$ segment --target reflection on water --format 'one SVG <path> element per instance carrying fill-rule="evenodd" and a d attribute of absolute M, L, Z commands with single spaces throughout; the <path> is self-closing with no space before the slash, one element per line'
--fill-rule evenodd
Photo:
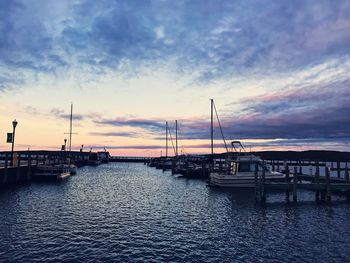
<path fill-rule="evenodd" d="M 283 201 L 283 194 L 275 193 L 268 196 L 269 203 L 265 206 L 254 203 L 254 194 L 248 191 L 237 191 L 208 188 L 205 182 L 174 177 L 168 172 L 164 172 L 138 164 L 120 164 L 116 163 L 93 167 L 80 168 L 79 174 L 60 184 L 36 184 L 9 190 L 3 190 L 0 194 L 0 221 L 2 225 L 0 229 L 0 261 L 74 261 L 161 262 L 254 262 L 258 261 L 329 262 L 345 262 L 350 260 L 350 205 L 344 202 L 335 202 L 331 206 L 314 204 L 312 193 L 302 193 L 297 197 L 310 201 L 298 205 L 288 204 Z"/>

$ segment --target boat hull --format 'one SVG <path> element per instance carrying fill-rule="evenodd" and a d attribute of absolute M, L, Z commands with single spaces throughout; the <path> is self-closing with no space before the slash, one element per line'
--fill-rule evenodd
<path fill-rule="evenodd" d="M 33 180 L 36 181 L 61 181 L 70 177 L 70 171 L 68 167 L 61 167 L 49 166 L 43 165 L 45 166 L 40 166 L 36 168 L 36 170 L 33 175 Z"/>
<path fill-rule="evenodd" d="M 210 185 L 213 186 L 221 187 L 234 188 L 255 188 L 256 184 L 256 180 L 254 175 L 222 175 L 217 173 L 214 173 L 210 174 Z M 265 176 L 265 182 L 285 182 L 285 176 L 282 174 L 270 174 Z"/>

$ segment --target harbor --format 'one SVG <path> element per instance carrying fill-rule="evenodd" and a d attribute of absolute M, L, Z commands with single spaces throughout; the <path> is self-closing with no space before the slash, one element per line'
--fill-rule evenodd
<path fill-rule="evenodd" d="M 74 262 L 171 263 L 280 263 L 350 263 L 350 33 L 350 0 L 296 1 L 225 0 L 91 1 L 0 0 L 0 263 Z"/>

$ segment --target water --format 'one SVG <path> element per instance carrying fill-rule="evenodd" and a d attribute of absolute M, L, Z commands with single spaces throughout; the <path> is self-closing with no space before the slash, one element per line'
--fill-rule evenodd
<path fill-rule="evenodd" d="M 0 194 L 0 261 L 35 262 L 41 261 L 50 262 L 66 261 L 83 262 L 253 262 L 350 262 L 350 205 L 340 199 L 332 201 L 332 205 L 316 205 L 313 200 L 313 194 L 305 192 L 297 196 L 306 201 L 298 205 L 287 204 L 283 200 L 283 194 L 276 193 L 268 195 L 268 203 L 265 207 L 254 203 L 254 196 L 248 192 L 223 191 L 206 187 L 206 182 L 173 177 L 170 173 L 161 171 L 139 164 L 126 164 L 116 163 L 93 167 L 80 168 L 77 175 L 62 183 L 40 184 L 33 184 L 9 190 L 2 190 Z"/>

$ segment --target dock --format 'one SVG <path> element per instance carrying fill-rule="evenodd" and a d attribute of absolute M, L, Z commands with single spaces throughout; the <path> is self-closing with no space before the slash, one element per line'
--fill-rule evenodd
<path fill-rule="evenodd" d="M 305 190 L 314 192 L 315 197 L 315 201 L 323 201 L 330 202 L 332 198 L 332 195 L 345 196 L 348 201 L 350 201 L 350 183 L 349 170 L 347 162 L 345 168 L 340 168 L 340 165 L 336 165 L 338 169 L 332 169 L 323 163 L 314 162 L 315 168 L 315 173 L 312 175 L 303 174 L 301 168 L 303 165 L 301 161 L 296 163 L 285 161 L 283 166 L 283 171 L 286 176 L 285 182 L 265 182 L 265 171 L 259 172 L 261 173 L 255 172 L 255 194 L 256 200 L 264 203 L 267 199 L 268 193 L 274 191 L 280 191 L 285 192 L 285 197 L 286 201 L 289 201 L 291 195 L 294 202 L 298 202 L 298 190 Z M 277 169 L 279 172 L 280 165 L 276 166 L 276 162 L 270 162 L 273 166 L 273 170 Z M 332 170 L 338 172 L 336 177 L 330 175 Z M 288 164 L 293 164 L 292 172 Z M 322 168 L 324 171 L 323 175 L 320 174 Z"/>
<path fill-rule="evenodd" d="M 150 157 L 146 157 L 128 156 L 113 156 L 108 160 L 111 162 L 125 162 L 142 163 L 146 163 L 150 161 L 151 159 Z"/>
<path fill-rule="evenodd" d="M 0 152 L 0 188 L 9 187 L 19 185 L 31 182 L 34 174 L 38 165 L 47 164 L 53 165 L 60 164 L 69 163 L 67 162 L 73 163 L 79 167 L 89 165 L 89 158 L 91 154 L 90 152 L 82 152 L 74 151 L 70 152 L 62 151 L 16 151 L 13 155 L 13 159 L 11 152 Z"/>

